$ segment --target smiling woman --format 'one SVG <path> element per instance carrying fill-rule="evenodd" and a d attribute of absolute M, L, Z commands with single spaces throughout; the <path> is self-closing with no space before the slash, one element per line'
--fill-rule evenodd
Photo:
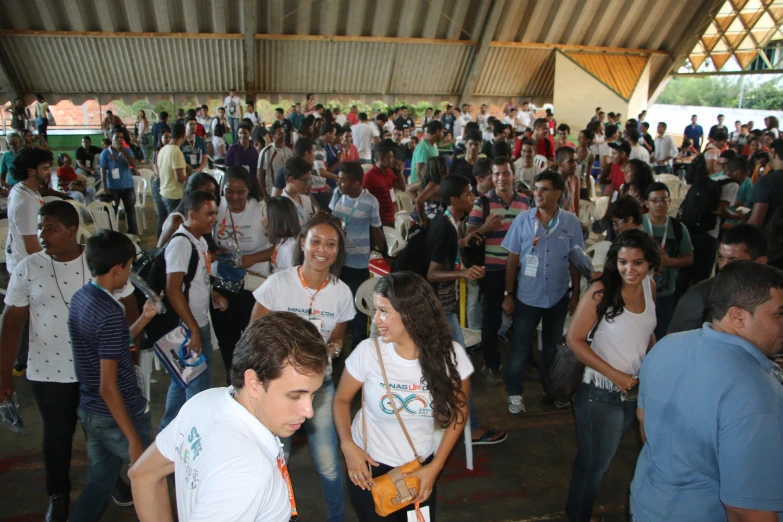
<path fill-rule="evenodd" d="M 256 301 L 251 318 L 251 322 L 274 311 L 287 311 L 295 313 L 315 326 L 326 343 L 330 362 L 325 375 L 323 384 L 313 402 L 313 417 L 305 421 L 303 426 L 307 434 L 312 456 L 321 479 L 321 484 L 327 509 L 327 520 L 338 520 L 343 518 L 345 511 L 341 470 L 339 461 L 337 436 L 332 418 L 332 398 L 334 394 L 331 360 L 340 355 L 347 323 L 354 318 L 355 312 L 352 293 L 347 285 L 338 279 L 346 254 L 345 238 L 342 231 L 341 221 L 324 213 L 318 213 L 302 227 L 294 253 L 294 268 L 272 274 L 253 294 Z M 283 440 L 286 453 L 290 452 L 290 437 Z"/>

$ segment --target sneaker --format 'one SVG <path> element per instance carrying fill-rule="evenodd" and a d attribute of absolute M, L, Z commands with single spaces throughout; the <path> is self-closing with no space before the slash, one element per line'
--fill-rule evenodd
<path fill-rule="evenodd" d="M 522 395 L 513 395 L 508 397 L 508 408 L 510 413 L 514 414 L 525 413 L 526 411 Z"/>
<path fill-rule="evenodd" d="M 500 373 L 502 366 L 496 371 L 486 365 L 482 368 L 482 372 L 486 380 L 494 384 L 498 384 L 502 383 L 502 378 Z"/>
<path fill-rule="evenodd" d="M 115 488 L 112 494 L 112 499 L 114 503 L 122 507 L 132 506 L 134 503 L 130 486 L 121 478 L 118 477 L 115 486 Z"/>
<path fill-rule="evenodd" d="M 45 522 L 67 522 L 69 514 L 69 510 L 70 498 L 68 494 L 55 494 L 50 497 L 48 509 L 45 516 Z"/>
<path fill-rule="evenodd" d="M 571 404 L 570 401 L 567 401 L 558 399 L 553 401 L 553 404 L 556 409 L 565 409 L 570 408 Z"/>
<path fill-rule="evenodd" d="M 508 344 L 509 341 L 507 335 L 504 333 L 498 333 L 498 338 Z"/>
<path fill-rule="evenodd" d="M 14 364 L 12 372 L 13 376 L 24 376 L 26 371 L 27 365 L 16 362 Z"/>

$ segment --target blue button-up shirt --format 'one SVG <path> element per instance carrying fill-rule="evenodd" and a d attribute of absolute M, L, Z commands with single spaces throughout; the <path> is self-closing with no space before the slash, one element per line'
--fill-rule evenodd
<path fill-rule="evenodd" d="M 701 145 L 702 139 L 704 133 L 703 128 L 699 125 L 694 126 L 689 124 L 684 131 L 684 136 L 692 140 L 693 146 L 699 150 Z"/>
<path fill-rule="evenodd" d="M 559 210 L 549 231 L 537 218 L 537 209 L 532 209 L 518 215 L 513 222 L 501 245 L 506 250 L 519 255 L 520 267 L 518 282 L 517 298 L 526 305 L 541 308 L 551 308 L 561 300 L 568 290 L 570 282 L 569 253 L 574 246 L 584 247 L 581 225 L 579 220 L 575 215 L 565 211 Z M 530 259 L 526 256 L 535 256 L 538 260 L 538 267 L 534 276 L 525 272 Z"/>
<path fill-rule="evenodd" d="M 743 338 L 715 330 L 705 322 L 701 329 L 667 335 L 650 351 L 641 368 L 638 407 L 644 410 L 644 429 L 647 441 L 640 454 L 631 488 L 631 509 L 637 522 L 676 521 L 680 522 L 727 521 L 724 504 L 747 509 L 778 512 L 778 519 L 783 520 L 783 388 L 773 374 L 774 365 L 759 349 Z"/>

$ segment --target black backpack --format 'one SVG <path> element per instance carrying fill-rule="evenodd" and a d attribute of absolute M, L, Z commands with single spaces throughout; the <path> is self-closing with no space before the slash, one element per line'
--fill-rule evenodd
<path fill-rule="evenodd" d="M 132 271 L 145 280 L 158 295 L 165 291 L 166 285 L 166 273 L 165 246 L 150 251 L 137 254 L 132 267 Z M 167 309 L 166 313 L 157 315 L 144 329 L 144 348 L 151 348 L 155 342 L 177 326 L 180 322 L 180 318 L 169 301 L 165 294 L 162 300 Z M 195 276 L 199 262 L 197 249 L 192 241 L 188 238 L 191 248 L 191 254 L 187 271 L 184 278 L 184 295 L 187 300 L 191 284 Z M 134 293 L 140 310 L 147 299 L 140 290 L 136 289 Z M 176 233 L 170 238 L 169 242 L 176 237 L 188 237 L 184 234 Z"/>
<path fill-rule="evenodd" d="M 426 279 L 429 266 L 429 259 L 427 249 L 427 243 L 428 229 L 415 224 L 410 229 L 405 247 L 399 253 L 392 263 L 391 272 L 410 271 L 420 275 Z"/>
<path fill-rule="evenodd" d="M 687 184 L 694 184 L 695 181 L 709 176 L 708 175 L 706 159 L 703 153 L 692 160 L 692 161 L 687 167 L 685 175 L 685 180 Z"/>
<path fill-rule="evenodd" d="M 729 179 L 714 180 L 705 174 L 701 178 L 697 178 L 687 193 L 685 198 L 680 207 L 677 218 L 691 231 L 705 232 L 715 229 L 719 219 L 716 213 L 719 205 L 722 188 L 729 183 L 736 183 L 736 181 Z"/>
<path fill-rule="evenodd" d="M 464 267 L 469 268 L 472 266 L 485 266 L 485 242 L 482 242 L 475 246 L 470 246 L 463 248 L 460 256 Z M 489 198 L 485 195 L 481 195 L 479 199 L 481 203 L 483 216 L 482 219 L 482 225 L 486 220 L 490 213 L 490 203 Z"/>

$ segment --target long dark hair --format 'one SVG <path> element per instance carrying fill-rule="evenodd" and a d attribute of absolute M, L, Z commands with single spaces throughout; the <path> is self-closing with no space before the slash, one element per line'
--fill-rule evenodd
<path fill-rule="evenodd" d="M 445 314 L 430 284 L 417 274 L 405 271 L 389 274 L 381 278 L 375 286 L 374 293 L 382 296 L 389 300 L 393 308 L 400 314 L 403 325 L 411 339 L 419 350 L 419 362 L 422 371 L 421 386 L 427 386 L 432 396 L 433 417 L 436 425 L 442 428 L 448 427 L 455 419 L 459 422 L 464 421 L 461 409 L 466 404 L 466 398 L 462 390 L 462 379 L 456 367 L 456 357 L 451 335 L 446 321 Z"/>
<path fill-rule="evenodd" d="M 298 239 L 301 229 L 295 205 L 291 198 L 281 197 L 271 197 L 267 203 L 267 216 L 268 220 L 267 233 L 268 238 L 271 244 L 275 244 L 282 239 L 291 238 Z"/>
<path fill-rule="evenodd" d="M 330 274 L 332 278 L 332 282 L 336 282 L 345 263 L 347 254 L 346 242 L 341 220 L 325 212 L 319 212 L 314 216 L 302 227 L 297 239 L 294 249 L 293 256 L 293 265 L 302 265 L 304 261 L 304 253 L 301 245 L 302 239 L 306 238 L 309 231 L 313 228 L 319 225 L 326 225 L 332 227 L 338 234 L 338 253 L 336 258 L 330 269 Z"/>
<path fill-rule="evenodd" d="M 622 232 L 613 243 L 608 252 L 604 266 L 603 274 L 599 280 L 603 283 L 603 289 L 596 292 L 596 296 L 600 296 L 600 300 L 597 306 L 598 317 L 603 317 L 610 322 L 616 317 L 623 313 L 625 304 L 622 296 L 623 280 L 617 266 L 619 249 L 624 248 L 634 248 L 639 249 L 643 252 L 645 260 L 650 264 L 650 272 L 654 271 L 660 264 L 660 252 L 658 246 L 650 235 L 642 230 L 635 229 Z"/>
<path fill-rule="evenodd" d="M 421 187 L 422 189 L 430 183 L 434 183 L 439 186 L 442 180 L 442 179 L 449 175 L 449 170 L 444 158 L 437 156 L 428 159 L 424 167 L 421 178 Z"/>
<path fill-rule="evenodd" d="M 622 195 L 629 194 L 629 189 L 633 187 L 640 198 L 643 198 L 647 187 L 654 182 L 652 171 L 649 165 L 641 160 L 637 159 L 633 159 L 629 161 L 634 171 L 634 176 L 632 182 L 625 184 Z"/>

